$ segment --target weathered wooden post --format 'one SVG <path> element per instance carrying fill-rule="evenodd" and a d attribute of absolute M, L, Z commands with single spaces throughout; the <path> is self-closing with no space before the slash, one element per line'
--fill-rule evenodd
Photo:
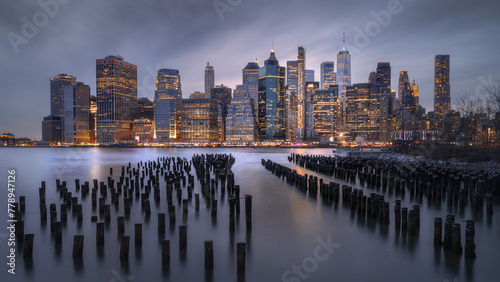
<path fill-rule="evenodd" d="M 462 253 L 461 236 L 461 227 L 459 223 L 454 223 L 452 226 L 452 251 L 456 253 L 460 254 Z"/>
<path fill-rule="evenodd" d="M 130 236 L 123 236 L 121 237 L 120 252 L 120 259 L 121 261 L 125 261 L 128 260 L 129 256 L 129 250 L 130 240 Z"/>
<path fill-rule="evenodd" d="M 401 208 L 402 216 L 402 230 L 403 232 L 407 232 L 408 224 L 408 208 L 404 207 Z"/>
<path fill-rule="evenodd" d="M 451 249 L 452 247 L 452 226 L 454 222 L 455 218 L 455 216 L 453 215 L 447 215 L 445 220 L 444 227 L 444 239 L 443 244 L 445 249 Z"/>
<path fill-rule="evenodd" d="M 124 229 L 124 216 L 121 216 L 117 217 L 117 224 L 118 234 L 123 234 L 125 230 Z"/>
<path fill-rule="evenodd" d="M 174 226 L 176 221 L 175 208 L 175 206 L 171 205 L 173 206 L 169 206 L 169 221 L 171 226 Z"/>
<path fill-rule="evenodd" d="M 229 229 L 230 231 L 234 231 L 235 229 L 235 206 L 236 198 L 235 200 L 232 196 L 231 198 L 230 196 L 229 201 L 230 210 L 229 215 Z"/>
<path fill-rule="evenodd" d="M 187 226 L 185 225 L 180 225 L 179 228 L 179 247 L 180 249 L 184 249 L 187 248 Z"/>
<path fill-rule="evenodd" d="M 23 242 L 23 258 L 32 258 L 34 241 L 34 234 L 25 234 Z"/>
<path fill-rule="evenodd" d="M 198 211 L 199 211 L 200 203 L 199 194 L 197 194 L 199 193 L 195 194 L 195 210 Z"/>
<path fill-rule="evenodd" d="M 162 243 L 162 263 L 163 265 L 167 265 L 170 264 L 170 240 L 163 240 Z"/>
<path fill-rule="evenodd" d="M 135 246 L 142 245 L 142 224 L 135 224 Z"/>
<path fill-rule="evenodd" d="M 73 252 L 72 254 L 73 258 L 82 258 L 83 254 L 84 240 L 84 235 L 76 235 L 74 236 L 73 245 Z"/>
<path fill-rule="evenodd" d="M 217 216 L 217 202 L 219 202 L 215 199 L 212 200 L 211 208 L 211 212 L 212 220 L 216 220 Z"/>
<path fill-rule="evenodd" d="M 99 247 L 99 245 L 104 245 L 104 223 L 97 223 L 96 236 L 96 243 Z"/>
<path fill-rule="evenodd" d="M 213 241 L 205 241 L 204 244 L 205 263 L 205 269 L 213 269 L 214 265 L 213 243 Z"/>
<path fill-rule="evenodd" d="M 242 242 L 238 242 L 237 245 L 237 271 L 240 272 L 245 272 L 246 248 L 246 243 Z"/>
<path fill-rule="evenodd" d="M 246 223 L 246 230 L 251 230 L 252 228 L 252 196 L 250 195 L 245 195 L 245 205 Z"/>
<path fill-rule="evenodd" d="M 442 218 L 438 217 L 436 217 L 434 221 L 434 245 L 437 246 L 441 246 L 442 244 Z"/>
<path fill-rule="evenodd" d="M 161 234 L 165 234 L 165 224 L 166 220 L 165 213 L 158 213 L 158 233 Z"/>
<path fill-rule="evenodd" d="M 465 257 L 468 258 L 476 258 L 475 247 L 474 239 L 475 235 L 475 221 L 473 220 L 467 220 L 465 232 Z"/>
<path fill-rule="evenodd" d="M 54 222 L 54 227 L 55 239 L 55 243 L 57 244 L 61 244 L 62 242 L 62 222 L 58 221 Z"/>

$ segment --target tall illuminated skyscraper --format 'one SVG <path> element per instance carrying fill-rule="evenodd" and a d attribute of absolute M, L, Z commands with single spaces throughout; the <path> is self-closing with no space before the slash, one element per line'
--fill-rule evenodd
<path fill-rule="evenodd" d="M 232 89 L 226 86 L 222 85 L 218 85 L 211 89 L 211 99 L 213 99 L 217 101 L 218 105 L 220 108 L 221 114 L 220 112 L 220 117 L 222 120 L 221 128 L 219 128 L 219 129 L 221 133 L 221 141 L 225 141 L 225 136 L 226 120 L 228 109 L 231 103 L 232 93 Z"/>
<path fill-rule="evenodd" d="M 336 85 L 336 74 L 334 70 L 334 62 L 332 61 L 326 61 L 321 63 L 320 70 L 320 89 L 322 90 L 326 90 L 332 85 Z"/>
<path fill-rule="evenodd" d="M 449 79 L 450 69 L 450 55 L 435 55 L 435 74 L 434 97 L 434 110 L 435 120 L 439 130 L 443 126 L 441 126 L 444 115 L 450 110 L 450 83 Z"/>
<path fill-rule="evenodd" d="M 346 128 L 350 133 L 352 137 L 364 137 L 368 140 L 379 140 L 380 128 L 380 107 L 379 102 L 381 101 L 378 87 L 376 85 L 364 83 L 356 84 L 347 88 L 347 100 L 346 123 Z"/>
<path fill-rule="evenodd" d="M 409 83 L 408 71 L 400 71 L 399 81 L 398 86 L 398 99 L 401 105 L 403 105 L 404 96 L 406 95 L 407 83 Z"/>
<path fill-rule="evenodd" d="M 197 142 L 201 143 L 212 142 L 217 142 L 219 133 L 218 124 L 218 109 L 217 100 L 206 98 L 201 99 L 197 98 L 195 99 L 182 99 L 182 142 Z"/>
<path fill-rule="evenodd" d="M 253 142 L 255 139 L 254 121 L 253 110 L 248 93 L 245 86 L 241 85 L 237 85 L 237 87 L 234 91 L 233 97 L 226 117 L 226 142 Z"/>
<path fill-rule="evenodd" d="M 254 126 L 255 132 L 254 136 L 254 140 L 257 139 L 257 135 L 258 113 L 258 88 L 259 66 L 256 58 L 255 62 L 249 62 L 246 66 L 242 71 L 243 77 L 243 90 L 245 90 L 250 101 L 251 106 L 253 110 Z"/>
<path fill-rule="evenodd" d="M 308 82 L 314 82 L 315 80 L 315 74 L 314 70 L 306 70 L 306 76 L 305 81 Z"/>
<path fill-rule="evenodd" d="M 393 111 L 392 112 L 393 105 L 391 93 L 391 67 L 389 62 L 379 62 L 377 65 L 377 85 L 379 90 L 380 98 L 380 134 L 379 138 L 383 141 L 388 141 L 390 136 L 392 123 Z"/>
<path fill-rule="evenodd" d="M 259 69 L 259 78 L 258 121 L 259 141 L 285 141 L 286 135 L 286 106 L 285 83 L 285 67 L 280 67 L 273 48 L 270 55 L 269 59 L 265 61 L 264 66 Z"/>
<path fill-rule="evenodd" d="M 137 116 L 137 66 L 124 61 L 122 57 L 118 56 L 107 56 L 105 59 L 96 59 L 97 117 L 97 143 L 109 143 L 132 140 L 131 124 Z"/>
<path fill-rule="evenodd" d="M 211 96 L 211 89 L 214 88 L 215 84 L 214 75 L 214 69 L 208 62 L 207 65 L 205 69 L 205 98 L 210 98 Z"/>
<path fill-rule="evenodd" d="M 298 61 L 287 61 L 286 75 L 287 77 L 286 87 L 287 105 L 287 140 L 290 141 L 295 142 L 297 138 L 296 137 L 299 131 L 297 128 L 298 124 Z"/>
<path fill-rule="evenodd" d="M 341 114 L 340 125 L 341 131 L 344 127 L 345 120 L 346 100 L 346 90 L 348 86 L 351 86 L 351 56 L 345 48 L 345 30 L 344 28 L 343 37 L 343 45 L 342 49 L 337 56 L 337 75 L 336 77 L 339 90 L 339 95 L 340 99 L 339 99 L 341 110 L 342 108 Z"/>
<path fill-rule="evenodd" d="M 90 142 L 90 125 L 89 121 L 90 107 L 90 86 L 79 82 L 72 82 L 72 83 L 64 87 L 64 116 L 63 135 L 64 143 L 71 144 L 81 144 Z"/>
<path fill-rule="evenodd" d="M 155 106 L 155 117 L 156 137 L 158 141 L 165 142 L 177 142 L 181 140 L 181 118 L 182 96 L 180 75 L 178 70 L 170 69 L 160 69 L 157 76 L 154 102 Z"/>

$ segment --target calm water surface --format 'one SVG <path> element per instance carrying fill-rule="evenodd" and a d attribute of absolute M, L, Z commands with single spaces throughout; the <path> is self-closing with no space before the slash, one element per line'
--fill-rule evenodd
<path fill-rule="evenodd" d="M 268 159 L 298 170 L 302 174 L 306 173 L 316 175 L 328 181 L 344 182 L 292 165 L 286 158 L 292 153 L 331 155 L 331 149 L 146 149 L 142 148 L 122 149 L 90 148 L 0 148 L 1 187 L 0 198 L 0 235 L 0 252 L 3 264 L 0 281 L 250 281 L 496 281 L 500 275 L 500 219 L 497 198 L 492 217 L 484 213 L 472 215 L 469 208 L 448 207 L 445 202 L 438 204 L 406 195 L 385 193 L 386 201 L 391 202 L 391 224 L 386 225 L 351 213 L 350 207 L 341 203 L 326 206 L 319 198 L 305 194 L 273 175 L 261 165 L 261 159 Z M 110 167 L 114 168 L 114 178 L 118 179 L 122 165 L 157 159 L 164 156 L 179 156 L 191 159 L 192 154 L 231 153 L 236 159 L 233 169 L 236 184 L 241 186 L 241 194 L 253 195 L 253 229 L 250 233 L 245 230 L 244 202 L 233 236 L 228 231 L 228 200 L 219 191 L 217 195 L 219 202 L 217 220 L 213 222 L 205 201 L 201 198 L 199 214 L 194 212 L 194 200 L 189 203 L 188 228 L 188 246 L 185 254 L 178 251 L 178 228 L 169 229 L 165 185 L 161 185 L 161 202 L 157 205 L 151 200 L 152 216 L 147 220 L 141 212 L 139 200 L 134 200 L 130 217 L 125 224 L 125 234 L 131 236 L 129 264 L 122 264 L 119 259 L 120 239 L 117 233 L 116 217 L 123 214 L 123 204 L 117 209 L 111 207 L 111 222 L 105 229 L 105 246 L 100 252 L 95 245 L 95 224 L 90 221 L 91 215 L 98 215 L 98 211 L 92 209 L 90 196 L 80 201 L 83 205 L 83 224 L 78 226 L 72 212 L 68 211 L 68 222 L 63 228 L 63 244 L 58 248 L 51 237 L 49 224 L 41 225 L 38 204 L 38 190 L 43 180 L 47 183 L 47 206 L 52 203 L 60 204 L 59 196 L 55 186 L 55 179 L 66 180 L 70 191 L 75 191 L 74 180 L 78 178 L 82 182 L 97 179 L 106 183 Z M 7 274 L 7 169 L 16 169 L 16 196 L 26 196 L 25 233 L 36 234 L 32 261 L 22 260 L 22 248 L 17 248 L 16 275 Z M 436 250 L 433 245 L 433 217 L 444 217 L 448 214 L 456 214 L 456 222 L 476 219 L 476 259 L 472 262 L 442 249 Z M 395 231 L 393 209 L 395 199 L 401 199 L 403 208 L 421 204 L 421 227 L 417 237 Z M 236 270 L 236 242 L 247 242 L 247 256 L 246 273 L 239 276 Z M 214 240 L 214 272 L 205 272 L 203 245 L 205 240 Z M 73 235 L 85 235 L 83 261 L 75 262 L 72 257 Z M 161 243 L 163 239 L 171 239 L 171 264 L 169 268 L 161 268 Z M 167 230 L 164 238 L 158 235 L 156 213 L 167 213 Z M 134 248 L 134 223 L 143 223 L 143 244 L 141 248 Z M 177 207 L 177 225 L 183 224 L 182 211 Z M 327 253 L 321 242 L 332 243 Z M 378 191 L 363 187 L 365 195 Z M 195 177 L 195 194 L 200 192 L 199 184 Z M 464 242 L 465 222 L 462 226 L 462 246 Z M 183 197 L 187 197 L 187 190 L 183 188 Z"/>

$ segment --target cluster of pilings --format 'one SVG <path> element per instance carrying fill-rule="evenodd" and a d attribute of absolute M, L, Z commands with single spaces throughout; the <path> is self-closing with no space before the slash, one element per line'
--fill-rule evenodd
<path fill-rule="evenodd" d="M 213 222 L 217 220 L 217 194 L 220 186 L 221 197 L 227 197 L 229 204 L 229 219 L 230 233 L 236 230 L 235 221 L 239 219 L 240 207 L 240 186 L 235 184 L 234 173 L 230 170 L 236 159 L 231 155 L 221 154 L 207 155 L 193 155 L 191 160 L 178 157 L 160 157 L 153 161 L 139 162 L 135 168 L 131 163 L 121 167 L 121 172 L 118 177 L 113 177 L 113 169 L 111 167 L 106 181 L 81 182 L 76 178 L 74 190 L 70 191 L 66 182 L 56 178 L 56 188 L 60 198 L 59 209 L 57 203 L 50 203 L 47 211 L 46 194 L 46 182 L 42 181 L 39 191 L 40 220 L 45 225 L 49 213 L 50 231 L 56 245 L 61 245 L 63 238 L 63 226 L 67 224 L 69 211 L 75 217 L 80 227 L 84 217 L 82 205 L 88 202 L 82 202 L 90 193 L 93 215 L 89 216 L 91 222 L 95 222 L 97 248 L 104 248 L 106 227 L 112 220 L 116 220 L 120 243 L 119 257 L 122 262 L 128 260 L 131 237 L 136 247 L 141 247 L 143 240 L 143 222 L 129 223 L 130 213 L 138 210 L 147 220 L 151 215 L 151 200 L 157 205 L 164 200 L 168 205 L 168 218 L 171 231 L 178 225 L 179 251 L 187 249 L 188 228 L 187 221 L 189 203 L 192 199 L 195 185 L 195 176 L 190 173 L 193 166 L 201 188 L 201 194 L 210 210 Z M 82 260 L 85 235 L 79 234 L 73 236 L 73 258 Z M 24 234 L 24 228 L 18 228 L 19 238 L 25 239 L 24 250 L 25 257 L 31 257 L 33 250 L 33 234 Z M 244 194 L 245 204 L 246 229 L 248 233 L 252 228 L 252 196 Z M 237 259 L 238 271 L 245 271 L 245 243 L 240 241 L 237 245 Z M 205 241 L 205 267 L 209 269 L 213 268 L 213 241 Z M 170 239 L 161 241 L 162 266 L 168 266 L 170 262 Z M 165 237 L 167 214 L 159 212 L 157 216 L 158 233 L 161 240 Z M 182 224 L 176 224 L 176 205 L 182 208 Z M 200 193 L 194 194 L 196 214 L 200 209 Z M 25 198 L 21 196 L 20 203 L 23 211 L 25 207 Z M 19 215 L 19 226 L 24 227 L 21 213 L 15 213 Z M 120 205 L 123 205 L 123 214 L 118 213 Z M 160 183 L 165 183 L 164 192 L 160 188 Z M 140 207 L 133 203 L 140 199 Z M 134 226 L 130 231 L 127 226 Z"/>
<path fill-rule="evenodd" d="M 500 173 L 482 170 L 478 171 L 459 167 L 454 167 L 447 164 L 428 163 L 424 162 L 413 163 L 364 158 L 338 158 L 330 156 L 310 155 L 302 155 L 293 153 L 288 157 L 289 161 L 313 171 L 330 176 L 354 184 L 358 176 L 360 185 L 373 189 L 381 189 L 403 193 L 407 192 L 421 196 L 439 199 L 446 198 L 449 205 L 458 205 L 462 207 L 468 204 L 475 211 L 482 211 L 484 204 L 486 198 L 486 210 L 488 214 L 493 214 L 493 194 L 500 192 Z"/>
<path fill-rule="evenodd" d="M 337 202 L 341 194 L 343 203 L 350 206 L 351 210 L 361 216 L 367 216 L 383 223 L 389 223 L 390 219 L 390 207 L 389 202 L 385 201 L 383 195 L 372 193 L 368 196 L 363 195 L 363 190 L 354 188 L 347 185 L 342 185 L 341 193 L 340 195 L 339 183 L 331 182 L 327 185 L 321 177 L 319 180 L 320 194 L 321 198 L 327 203 L 331 201 Z M 310 195 L 317 195 L 317 176 L 308 175 L 303 176 L 299 174 L 294 170 L 269 160 L 262 159 L 261 162 L 264 167 L 280 178 L 286 179 L 289 184 L 296 185 L 301 191 L 310 193 Z M 414 205 L 410 211 L 405 207 L 401 207 L 401 201 L 396 199 L 396 204 L 394 208 L 394 216 L 396 229 L 400 229 L 404 232 L 408 232 L 410 235 L 417 234 L 420 227 L 420 205 Z"/>
<path fill-rule="evenodd" d="M 447 215 L 445 219 L 444 226 L 444 236 L 443 233 L 443 219 L 440 217 L 436 217 L 434 220 L 434 244 L 437 248 L 442 246 L 446 250 L 450 250 L 454 253 L 458 254 L 462 254 L 463 250 L 462 244 L 461 227 L 460 223 L 455 222 L 455 215 Z M 475 220 L 467 220 L 465 230 L 465 258 L 476 258 L 475 250 L 476 246 L 474 241 L 475 233 Z"/>

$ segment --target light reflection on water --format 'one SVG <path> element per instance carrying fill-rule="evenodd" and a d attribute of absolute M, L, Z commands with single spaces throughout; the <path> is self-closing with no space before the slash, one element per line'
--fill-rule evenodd
<path fill-rule="evenodd" d="M 331 154 L 331 149 L 181 149 L 42 148 L 0 148 L 1 172 L 5 177 L 7 169 L 16 168 L 17 180 L 16 195 L 26 195 L 25 233 L 35 233 L 34 256 L 31 262 L 22 260 L 22 248 L 17 249 L 17 272 L 15 276 L 8 275 L 5 269 L 0 276 L 2 281 L 157 281 L 164 279 L 175 281 L 281 281 L 283 273 L 313 257 L 319 240 L 329 238 L 339 246 L 325 261 L 320 261 L 311 273 L 302 271 L 307 280 L 292 274 L 285 277 L 299 279 L 290 281 L 447 281 L 491 281 L 500 274 L 500 270 L 496 265 L 500 258 L 500 231 L 497 205 L 493 217 L 485 214 L 476 217 L 476 252 L 478 257 L 471 265 L 462 257 L 433 247 L 433 218 L 451 213 L 457 216 L 456 222 L 472 218 L 469 208 L 447 207 L 446 202 L 432 202 L 406 194 L 385 193 L 386 201 L 391 202 L 391 219 L 393 219 L 393 200 L 401 198 L 403 207 L 410 207 L 414 204 L 421 204 L 421 227 L 417 237 L 396 231 L 393 224 L 383 225 L 365 216 L 359 216 L 340 200 L 337 204 L 325 205 L 322 200 L 303 193 L 272 174 L 261 165 L 261 159 L 267 159 L 291 167 L 286 157 L 292 152 L 304 154 Z M 113 177 L 119 177 L 121 166 L 156 159 L 163 156 L 179 156 L 191 159 L 192 154 L 230 153 L 237 159 L 233 168 L 236 184 L 241 186 L 241 195 L 249 194 L 253 195 L 253 229 L 250 233 L 245 230 L 244 202 L 233 235 L 228 232 L 228 201 L 218 192 L 219 201 L 217 221 L 213 222 L 204 200 L 200 197 L 200 213 L 194 213 L 194 200 L 189 204 L 188 229 L 188 247 L 186 253 L 178 252 L 178 226 L 170 230 L 164 185 L 160 187 L 162 200 L 158 206 L 151 200 L 151 217 L 146 220 L 140 209 L 140 201 L 134 199 L 133 208 L 125 227 L 125 233 L 131 236 L 129 264 L 121 264 L 119 258 L 120 241 L 117 233 L 116 216 L 123 213 L 122 201 L 117 211 L 112 205 L 110 224 L 106 226 L 104 249 L 95 248 L 95 223 L 90 223 L 90 216 L 98 213 L 90 206 L 90 195 L 84 200 L 78 199 L 83 203 L 84 223 L 79 227 L 72 212 L 68 211 L 68 223 L 63 228 L 63 244 L 57 248 L 51 237 L 49 224 L 40 224 L 38 208 L 38 188 L 43 179 L 47 184 L 47 208 L 50 203 L 59 203 L 59 196 L 55 188 L 55 178 L 66 180 L 70 191 L 74 190 L 74 179 L 79 178 L 81 183 L 95 179 L 106 182 L 110 166 L 114 169 Z M 247 272 L 242 276 L 236 273 L 236 242 L 247 242 Z M 205 272 L 203 246 L 204 240 L 214 240 L 214 272 Z M 74 261 L 71 256 L 73 235 L 85 234 L 83 261 Z M 167 270 L 161 267 L 161 239 L 171 239 L 171 265 Z M 158 212 L 167 212 L 166 235 L 159 238 L 156 224 Z M 143 223 L 143 245 L 139 248 L 134 247 L 134 223 Z M 328 182 L 334 179 L 294 166 L 301 173 L 317 175 Z M 1 255 L 7 254 L 6 238 L 0 236 Z M 176 208 L 176 225 L 183 224 L 182 209 Z M 3 207 L 0 219 L 5 224 L 7 216 Z M 7 199 L 6 189 L 1 189 L 0 198 Z M 364 188 L 364 195 L 379 191 Z M 195 176 L 195 194 L 200 188 Z M 6 199 L 0 205 L 6 207 Z M 183 189 L 184 199 L 188 193 Z M 172 201 L 177 205 L 176 196 Z"/>

